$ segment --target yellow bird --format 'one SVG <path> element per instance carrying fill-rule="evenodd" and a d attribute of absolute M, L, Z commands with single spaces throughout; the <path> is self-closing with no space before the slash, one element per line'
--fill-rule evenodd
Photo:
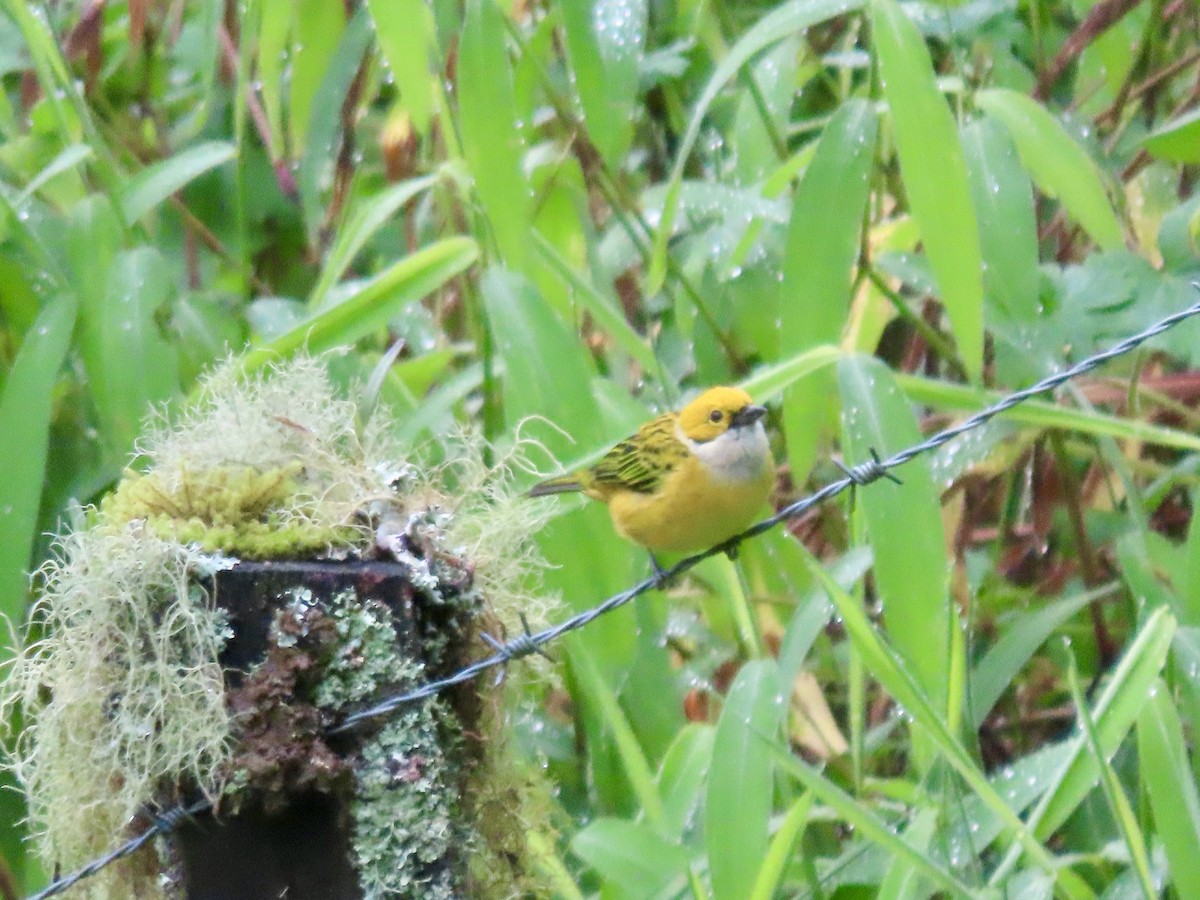
<path fill-rule="evenodd" d="M 578 491 L 607 504 L 616 530 L 625 537 L 655 552 L 693 552 L 720 544 L 749 527 L 767 499 L 774 482 L 774 465 L 761 419 L 767 411 L 740 388 L 714 386 L 676 413 L 666 413 L 644 424 L 637 433 L 615 445 L 595 466 L 539 483 L 528 492 L 531 497 Z"/>

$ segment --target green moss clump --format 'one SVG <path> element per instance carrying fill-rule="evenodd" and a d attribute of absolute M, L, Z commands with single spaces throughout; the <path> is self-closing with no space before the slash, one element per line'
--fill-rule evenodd
<path fill-rule="evenodd" d="M 252 467 L 224 465 L 210 470 L 169 474 L 153 470 L 147 473 L 127 472 L 115 491 L 101 502 L 100 512 L 105 526 L 112 527 L 138 520 L 162 539 L 197 546 L 207 552 L 253 559 L 266 559 L 313 555 L 361 540 L 361 529 L 352 526 L 333 524 L 287 515 L 294 509 L 299 488 L 296 478 L 302 469 L 298 461 L 279 468 L 262 471 Z"/>

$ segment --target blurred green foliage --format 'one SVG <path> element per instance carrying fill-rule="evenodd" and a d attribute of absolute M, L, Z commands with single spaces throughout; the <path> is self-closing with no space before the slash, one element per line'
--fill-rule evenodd
<path fill-rule="evenodd" d="M 129 461 L 140 422 L 154 405 L 181 402 L 204 367 L 232 353 L 252 370 L 278 353 L 347 348 L 329 361 L 342 380 L 366 380 L 390 346 L 397 352 L 380 391 L 415 450 L 468 422 L 501 448 L 520 436 L 538 438 L 564 466 L 578 465 L 702 385 L 743 381 L 773 406 L 782 503 L 835 474 L 828 458 L 894 452 L 929 429 L 1193 302 L 1200 265 L 1199 7 L 1185 0 L 791 0 L 781 3 L 675 0 L 198 0 L 4 1 L 0 45 L 0 611 L 22 621 L 27 579 L 77 504 L 97 502 Z M 530 687 L 512 721 L 524 747 L 558 785 L 557 835 L 533 835 L 564 897 L 1069 897 L 1196 896 L 1200 811 L 1191 738 L 1200 723 L 1200 528 L 1190 527 L 1200 452 L 1197 325 L 1184 325 L 1106 371 L 906 466 L 901 487 L 882 482 L 746 546 L 737 562 L 710 560 L 666 599 L 644 597 L 560 644 L 562 688 Z M 644 555 L 615 538 L 602 508 L 567 502 L 538 541 L 554 565 L 544 586 L 578 611 L 646 572 Z M 0 847 L 11 873 L 31 887 L 43 878 L 8 823 Z M 5 791 L 0 815 L 15 824 L 19 804 Z"/>

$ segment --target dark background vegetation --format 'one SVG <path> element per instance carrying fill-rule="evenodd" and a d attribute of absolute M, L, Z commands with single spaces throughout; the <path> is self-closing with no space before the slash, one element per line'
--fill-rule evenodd
<path fill-rule="evenodd" d="M 27 606 L 26 577 L 80 504 L 96 503 L 124 468 L 150 406 L 182 402 L 205 367 L 234 353 L 252 370 L 276 354 L 342 348 L 328 362 L 343 383 L 362 381 L 394 349 L 380 393 L 417 454 L 436 455 L 436 439 L 470 422 L 500 450 L 530 435 L 568 466 L 587 460 L 649 416 L 711 383 L 746 383 L 772 405 L 781 503 L 834 476 L 831 453 L 853 462 L 890 450 L 1194 301 L 1200 212 L 1200 11 L 1192 0 L 793 0 L 778 5 L 724 0 L 376 0 L 4 1 L 0 37 L 0 608 L 19 623 Z M 1184 325 L 1140 352 L 902 469 L 903 485 L 879 483 L 746 546 L 737 562 L 714 558 L 664 598 L 650 595 L 557 645 L 555 679 L 528 688 L 512 719 L 524 749 L 556 785 L 555 834 L 531 834 L 563 896 L 741 898 L 978 896 L 1103 898 L 1200 895 L 1200 804 L 1190 740 L 1200 716 L 1200 528 L 1190 527 L 1200 454 L 1196 325 Z M 538 540 L 552 564 L 544 590 L 583 610 L 646 572 L 645 555 L 615 539 L 602 509 L 567 502 Z M 15 879 L 40 882 L 8 793 L 0 849 Z"/>

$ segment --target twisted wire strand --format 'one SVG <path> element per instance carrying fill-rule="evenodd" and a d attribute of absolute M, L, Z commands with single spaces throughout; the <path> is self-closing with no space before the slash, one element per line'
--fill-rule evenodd
<path fill-rule="evenodd" d="M 96 859 L 69 875 L 55 881 L 41 891 L 32 895 L 26 900 L 44 900 L 69 889 L 79 882 L 97 873 L 110 864 L 134 853 L 152 839 L 175 830 L 180 824 L 194 816 L 211 809 L 212 803 L 207 800 L 200 800 L 188 805 L 180 805 L 172 807 L 156 816 L 154 823 L 147 829 L 121 846 Z"/>
<path fill-rule="evenodd" d="M 567 633 L 578 630 L 598 618 L 663 585 L 720 552 L 733 556 L 741 542 L 766 532 L 852 487 L 861 487 L 884 478 L 898 481 L 891 470 L 976 428 L 1025 401 L 1061 386 L 1066 382 L 1132 350 L 1200 312 L 1200 302 L 1168 316 L 1148 328 L 1068 368 L 1013 393 L 958 423 L 881 460 L 872 448 L 870 460 L 848 467 L 839 464 L 845 475 L 785 507 L 722 544 L 683 559 L 665 570 L 660 570 L 590 609 L 532 634 L 522 616 L 524 632 L 503 643 L 488 634 L 480 637 L 496 652 L 492 655 L 477 661 L 444 678 L 432 681 L 345 717 L 342 722 L 326 731 L 329 736 L 345 733 L 366 722 L 470 680 L 488 670 L 497 669 L 501 678 L 508 663 L 534 653 L 545 654 L 544 646 Z M 171 831 L 183 820 L 211 809 L 211 803 L 204 800 L 185 806 L 174 807 L 160 814 L 149 829 L 112 851 L 33 895 L 27 900 L 46 900 L 137 850 L 154 837 Z"/>

